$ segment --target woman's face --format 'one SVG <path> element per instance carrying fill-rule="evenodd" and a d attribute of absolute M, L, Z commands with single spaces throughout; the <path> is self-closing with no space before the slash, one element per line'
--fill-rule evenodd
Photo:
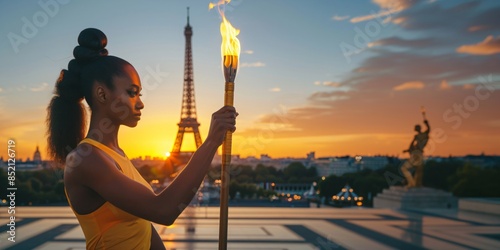
<path fill-rule="evenodd" d="M 139 77 L 135 69 L 131 66 L 126 66 L 123 75 L 113 77 L 114 90 L 110 91 L 111 96 L 110 97 L 111 102 L 108 111 L 108 115 L 114 122 L 131 127 L 135 127 L 140 119 L 141 111 L 144 107 L 144 105 L 140 98 L 141 94 L 140 93 L 142 89 Z"/>

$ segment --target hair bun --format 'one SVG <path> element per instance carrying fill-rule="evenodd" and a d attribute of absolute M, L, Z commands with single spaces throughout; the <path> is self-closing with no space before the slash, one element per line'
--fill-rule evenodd
<path fill-rule="evenodd" d="M 100 50 L 105 48 L 107 44 L 107 38 L 105 34 L 100 30 L 93 28 L 87 28 L 82 31 L 79 35 L 78 40 L 79 45 L 90 49 L 96 50 Z"/>
<path fill-rule="evenodd" d="M 97 29 L 93 28 L 87 28 L 80 32 L 78 39 L 79 46 L 75 47 L 73 54 L 75 58 L 79 61 L 85 61 L 89 60 L 94 59 L 101 56 L 107 56 L 108 52 L 105 48 L 107 44 L 107 38 L 105 34 L 101 31 Z"/>

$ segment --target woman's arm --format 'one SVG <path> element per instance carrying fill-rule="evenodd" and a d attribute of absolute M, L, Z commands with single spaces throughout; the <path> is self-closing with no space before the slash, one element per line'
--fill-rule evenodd
<path fill-rule="evenodd" d="M 127 212 L 142 218 L 158 223 L 166 225 L 171 225 L 192 199 L 204 178 L 212 161 L 214 155 L 223 140 L 225 134 L 227 130 L 235 131 L 235 119 L 237 114 L 233 107 L 224 107 L 213 114 L 209 133 L 205 141 L 194 154 L 189 162 L 181 173 L 176 177 L 172 183 L 157 195 L 141 184 L 130 179 L 117 170 L 112 160 L 105 156 L 102 152 L 98 151 L 91 155 L 96 157 L 85 157 L 78 166 L 73 166 L 72 173 L 81 184 L 88 187 L 96 192 L 107 201 Z M 74 153 L 79 154 L 78 150 Z"/>

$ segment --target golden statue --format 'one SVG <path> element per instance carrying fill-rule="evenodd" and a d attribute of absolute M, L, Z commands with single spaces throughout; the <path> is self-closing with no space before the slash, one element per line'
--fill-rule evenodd
<path fill-rule="evenodd" d="M 421 187 L 422 185 L 423 168 L 424 164 L 423 154 L 423 150 L 427 143 L 429 139 L 430 126 L 428 121 L 425 117 L 425 111 L 423 111 L 424 118 L 424 122 L 427 128 L 427 130 L 422 133 L 420 124 L 415 126 L 415 130 L 417 133 L 414 137 L 408 149 L 402 152 L 410 152 L 410 158 L 402 165 L 401 170 L 406 179 L 408 188 L 415 187 Z M 415 170 L 413 176 L 410 171 L 413 167 Z"/>

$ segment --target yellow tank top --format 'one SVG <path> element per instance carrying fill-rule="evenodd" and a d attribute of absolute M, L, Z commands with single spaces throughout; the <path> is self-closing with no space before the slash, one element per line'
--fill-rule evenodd
<path fill-rule="evenodd" d="M 124 211 L 107 202 L 91 213 L 82 215 L 77 213 L 73 208 L 66 193 L 69 204 L 77 218 L 85 236 L 87 249 L 150 249 L 152 229 L 151 228 L 151 222 L 135 216 Z M 151 190 L 151 187 L 135 168 L 129 159 L 119 154 L 110 148 L 99 142 L 89 138 L 85 138 L 79 143 L 88 143 L 98 148 L 111 157 L 121 169 L 126 176 L 142 184 Z"/>

